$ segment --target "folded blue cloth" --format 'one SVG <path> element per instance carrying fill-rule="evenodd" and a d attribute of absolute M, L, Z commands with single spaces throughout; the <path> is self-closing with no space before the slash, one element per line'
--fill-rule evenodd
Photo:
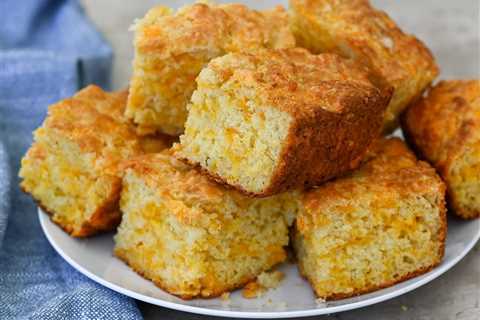
<path fill-rule="evenodd" d="M 49 104 L 71 95 L 86 84 L 95 83 L 103 87 L 108 87 L 112 56 L 110 48 L 86 18 L 79 4 L 73 0 L 1 0 L 0 5 L 0 300 L 0 319 L 140 319 L 141 315 L 134 301 L 96 284 L 74 270 L 57 255 L 44 237 L 39 224 L 35 203 L 20 191 L 17 176 L 20 160 L 30 145 L 33 130 L 40 125 L 44 118 Z"/>

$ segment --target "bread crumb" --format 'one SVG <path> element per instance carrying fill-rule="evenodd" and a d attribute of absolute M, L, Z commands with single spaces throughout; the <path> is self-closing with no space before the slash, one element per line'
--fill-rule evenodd
<path fill-rule="evenodd" d="M 315 301 L 318 308 L 322 307 L 321 308 L 328 306 L 327 305 L 326 300 L 322 298 L 317 298 Z"/>
<path fill-rule="evenodd" d="M 229 292 L 225 292 L 220 296 L 221 300 L 225 301 L 229 301 L 230 299 L 230 294 Z"/>
<path fill-rule="evenodd" d="M 281 281 L 285 276 L 283 272 L 279 271 L 273 271 L 271 272 L 264 272 L 257 277 L 257 281 L 260 285 L 261 286 L 265 288 L 270 289 L 278 287 Z"/>
<path fill-rule="evenodd" d="M 244 288 L 241 295 L 245 298 L 250 299 L 261 297 L 268 289 L 272 289 L 278 287 L 281 281 L 285 276 L 283 272 L 279 271 L 273 271 L 269 272 L 264 272 L 258 276 L 256 280 L 248 283 Z"/>
<path fill-rule="evenodd" d="M 404 305 L 402 305 L 401 308 L 403 311 L 407 311 L 408 309 L 408 307 Z"/>
<path fill-rule="evenodd" d="M 244 298 L 251 299 L 259 297 L 263 294 L 263 288 L 261 288 L 257 281 L 254 281 L 247 283 L 243 289 L 242 294 L 242 295 Z"/>

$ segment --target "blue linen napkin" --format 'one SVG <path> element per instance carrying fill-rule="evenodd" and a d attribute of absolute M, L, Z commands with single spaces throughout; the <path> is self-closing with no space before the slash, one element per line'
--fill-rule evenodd
<path fill-rule="evenodd" d="M 48 105 L 71 95 L 86 84 L 95 83 L 105 88 L 109 83 L 112 56 L 110 48 L 86 18 L 79 4 L 73 0 L 1 0 L 0 5 L 0 319 L 140 319 L 141 315 L 133 300 L 100 286 L 78 273 L 58 256 L 44 237 L 39 224 L 35 203 L 19 190 L 17 177 L 20 159 L 31 144 L 32 131 L 40 125 L 45 116 Z"/>

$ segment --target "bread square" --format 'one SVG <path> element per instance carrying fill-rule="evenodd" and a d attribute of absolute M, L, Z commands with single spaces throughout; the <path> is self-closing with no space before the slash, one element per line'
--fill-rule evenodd
<path fill-rule="evenodd" d="M 137 272 L 163 289 L 184 299 L 213 297 L 242 286 L 253 280 L 264 271 L 285 260 L 286 256 L 285 248 L 289 242 L 288 228 L 292 223 L 296 210 L 295 193 L 287 193 L 264 199 L 249 198 L 235 191 L 224 187 L 210 180 L 196 170 L 175 159 L 168 150 L 161 153 L 143 156 L 133 160 L 127 161 L 120 204 L 123 215 L 115 240 L 115 254 L 129 265 Z"/>
<path fill-rule="evenodd" d="M 437 170 L 447 184 L 448 204 L 458 216 L 467 219 L 478 218 L 480 214 L 480 80 L 451 80 L 442 81 L 429 91 L 428 95 L 409 108 L 402 119 L 402 128 L 407 139 L 418 153 L 422 157 L 429 161 Z"/>
<path fill-rule="evenodd" d="M 379 133 L 385 108 L 389 101 L 391 90 L 359 64 L 334 54 L 313 55 L 304 49 L 283 49 L 279 50 L 264 50 L 253 53 L 234 53 L 212 60 L 197 78 L 197 88 L 192 97 L 185 132 L 180 138 L 180 144 L 174 145 L 176 156 L 202 168 L 208 175 L 245 193 L 256 196 L 268 196 L 299 186 L 313 186 L 357 166 L 367 147 Z"/>
<path fill-rule="evenodd" d="M 153 8 L 135 26 L 135 52 L 133 76 L 131 80 L 131 89 L 126 113 L 138 126 L 139 133 L 161 132 L 172 135 L 182 134 L 187 114 L 186 106 L 195 88 L 195 78 L 208 61 L 229 52 L 248 51 L 263 48 L 286 48 L 295 46 L 295 41 L 288 24 L 288 17 L 285 9 L 279 6 L 269 10 L 257 11 L 240 4 L 216 4 L 204 2 L 182 7 L 175 14 L 169 9 L 161 6 Z"/>
<path fill-rule="evenodd" d="M 345 298 L 383 288 L 426 272 L 440 263 L 444 253 L 446 230 L 445 187 L 433 168 L 424 162 L 418 161 L 401 140 L 394 138 L 379 141 L 371 150 L 361 168 L 346 176 L 325 184 L 304 194 L 298 214 L 292 241 L 294 246 L 301 274 L 308 279 L 318 297 L 329 300 Z"/>
<path fill-rule="evenodd" d="M 387 14 L 372 7 L 368 0 L 290 0 L 291 26 L 299 46 L 304 47 L 316 53 L 325 52 L 334 52 L 346 57 L 352 58 L 365 64 L 372 68 L 381 75 L 394 87 L 395 91 L 385 114 L 384 129 L 386 133 L 393 131 L 398 125 L 398 118 L 408 105 L 420 97 L 425 88 L 435 79 L 439 72 L 433 57 L 427 47 L 418 39 L 401 31 L 395 23 Z"/>
<path fill-rule="evenodd" d="M 51 219 L 71 235 L 77 237 L 89 236 L 101 231 L 113 230 L 118 224 L 120 219 L 118 204 L 121 186 L 121 177 L 117 169 L 119 161 L 150 151 L 157 151 L 168 147 L 168 142 L 161 138 L 138 138 L 133 127 L 127 123 L 123 116 L 126 104 L 127 91 L 108 93 L 95 86 L 89 86 L 71 97 L 49 107 L 48 115 L 42 126 L 34 132 L 34 142 L 22 161 L 19 174 L 22 179 L 21 188 L 32 196 L 45 211 L 51 214 Z"/>

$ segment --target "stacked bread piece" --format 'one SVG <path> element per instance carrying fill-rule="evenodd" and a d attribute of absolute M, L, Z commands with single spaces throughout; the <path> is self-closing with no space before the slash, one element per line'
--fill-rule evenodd
<path fill-rule="evenodd" d="M 197 90 L 193 93 L 186 125 L 186 129 L 175 149 L 177 156 L 200 168 L 219 181 L 235 187 L 246 194 L 265 196 L 279 193 L 292 188 L 314 186 L 358 166 L 368 146 L 379 133 L 385 108 L 391 96 L 391 90 L 383 82 L 361 65 L 333 54 L 312 55 L 306 49 L 267 50 L 251 53 L 229 54 L 211 61 L 202 71 L 197 79 Z"/>
<path fill-rule="evenodd" d="M 445 184 L 428 163 L 418 160 L 402 140 L 381 136 L 395 128 L 400 114 L 409 104 L 413 105 L 402 119 L 409 139 L 422 156 L 436 167 L 447 182 L 450 205 L 461 217 L 478 217 L 479 127 L 479 82 L 450 82 L 432 90 L 429 96 L 415 103 L 439 72 L 428 49 L 413 36 L 404 34 L 387 15 L 372 8 L 366 0 L 319 1 L 291 1 L 290 13 L 280 7 L 259 12 L 238 4 L 215 5 L 205 1 L 186 6 L 174 13 L 166 7 L 153 8 L 135 26 L 135 58 L 130 90 L 110 94 L 92 86 L 51 107 L 45 123 L 35 132 L 35 141 L 21 163 L 22 188 L 33 196 L 58 224 L 73 236 L 87 236 L 117 228 L 115 254 L 137 272 L 167 291 L 184 299 L 214 297 L 247 284 L 286 259 L 288 247 L 292 244 L 302 274 L 308 279 L 319 298 L 338 299 L 382 288 L 426 272 L 442 262 L 446 233 Z M 463 114 L 451 116 L 459 108 Z M 466 138 L 463 144 L 451 142 Z"/>

